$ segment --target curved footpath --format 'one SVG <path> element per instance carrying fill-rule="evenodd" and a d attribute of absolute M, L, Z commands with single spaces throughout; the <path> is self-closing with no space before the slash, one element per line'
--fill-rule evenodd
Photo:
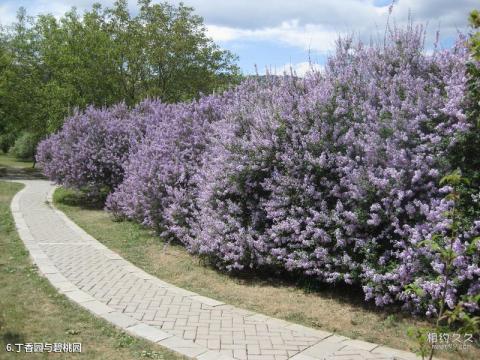
<path fill-rule="evenodd" d="M 418 358 L 414 354 L 305 327 L 237 308 L 174 286 L 148 274 L 130 263 L 86 233 L 52 205 L 52 197 L 55 186 L 44 180 L 24 180 L 18 181 L 26 185 L 13 199 L 11 207 L 18 232 L 40 272 L 62 293 L 75 303 L 133 335 L 147 339 L 186 356 L 202 360 L 253 360 L 374 359 L 409 360 Z"/>

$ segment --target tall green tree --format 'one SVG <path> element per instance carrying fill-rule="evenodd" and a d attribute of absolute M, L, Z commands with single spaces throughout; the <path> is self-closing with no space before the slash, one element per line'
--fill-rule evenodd
<path fill-rule="evenodd" d="M 223 51 L 207 37 L 202 18 L 193 14 L 193 9 L 182 4 L 178 8 L 166 3 L 160 4 L 151 4 L 151 0 L 140 0 L 140 11 L 137 21 L 144 30 L 142 34 L 143 39 L 139 41 L 145 49 L 146 60 L 149 65 L 147 69 L 148 81 L 144 90 L 145 95 L 161 97 L 168 101 L 179 101 L 194 97 L 199 91 L 207 93 L 232 79 L 225 79 L 225 75 L 234 74 L 236 70 L 233 64 L 234 57 L 229 53 Z"/>
<path fill-rule="evenodd" d="M 193 9 L 182 4 L 176 6 L 166 3 L 152 4 L 150 0 L 139 0 L 137 15 L 133 16 L 128 9 L 126 0 L 117 0 L 112 7 L 104 8 L 99 4 L 94 4 L 91 9 L 80 15 L 74 7 L 59 19 L 47 14 L 33 18 L 27 16 L 26 10 L 22 8 L 18 11 L 16 24 L 0 30 L 0 130 L 0 135 L 28 133 L 39 139 L 56 130 L 62 125 L 64 118 L 78 108 L 82 109 L 89 105 L 106 106 L 123 101 L 131 106 L 148 97 L 156 97 L 168 103 L 193 99 L 201 93 L 210 93 L 215 90 L 224 88 L 240 80 L 235 56 L 229 52 L 221 49 L 207 36 L 202 17 L 194 14 Z"/>
<path fill-rule="evenodd" d="M 27 16 L 25 8 L 20 8 L 17 14 L 17 21 L 7 33 L 3 35 L 5 48 L 5 56 L 8 60 L 4 62 L 1 75 L 2 81 L 2 99 L 0 112 L 2 115 L 2 122 L 6 124 L 5 128 L 15 133 L 21 130 L 32 130 L 38 128 L 38 121 L 41 116 L 37 110 L 40 103 L 39 98 L 42 85 L 42 78 L 40 70 L 40 59 L 37 47 L 37 35 L 32 29 L 33 19 Z"/>

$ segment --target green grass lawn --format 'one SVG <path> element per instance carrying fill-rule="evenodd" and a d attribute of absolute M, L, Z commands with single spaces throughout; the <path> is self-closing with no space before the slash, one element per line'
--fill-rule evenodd
<path fill-rule="evenodd" d="M 25 161 L 16 159 L 13 155 L 9 154 L 1 153 L 0 151 L 0 167 L 7 167 L 21 169 L 25 169 L 32 168 L 33 166 L 33 162 L 29 161 Z"/>
<path fill-rule="evenodd" d="M 391 309 L 387 311 L 380 310 L 372 305 L 365 305 L 361 294 L 354 292 L 350 289 L 333 289 L 327 286 L 317 286 L 313 289 L 305 285 L 277 278 L 259 277 L 250 276 L 241 278 L 229 276 L 205 265 L 198 257 L 190 255 L 181 245 L 170 244 L 165 250 L 163 242 L 149 231 L 132 222 L 116 222 L 104 211 L 86 206 L 79 195 L 74 192 L 60 188 L 55 192 L 54 199 L 55 205 L 86 231 L 107 246 L 149 273 L 178 286 L 237 306 L 308 326 L 334 332 L 350 337 L 383 344 L 396 348 L 406 350 L 415 349 L 416 343 L 407 336 L 407 328 L 412 327 L 428 327 L 429 323 Z M 464 359 L 480 359 L 480 349 L 474 348 L 461 353 Z M 461 355 L 443 351 L 435 355 L 439 357 L 449 359 L 459 359 Z"/>
<path fill-rule="evenodd" d="M 33 168 L 33 162 L 29 161 L 24 161 L 16 159 L 13 155 L 5 154 L 0 152 L 0 179 L 7 177 L 10 179 L 30 179 L 41 178 L 42 175 L 38 168 Z"/>
<path fill-rule="evenodd" d="M 183 358 L 155 344 L 129 336 L 69 301 L 65 296 L 58 293 L 45 278 L 41 277 L 28 258 L 28 254 L 17 234 L 9 208 L 12 196 L 23 187 L 19 184 L 0 181 L 0 359 L 31 359 L 33 354 L 4 352 L 7 343 L 82 343 L 82 353 L 40 354 L 32 358 L 85 359 L 109 359 L 116 360 L 144 358 L 179 360 Z"/>

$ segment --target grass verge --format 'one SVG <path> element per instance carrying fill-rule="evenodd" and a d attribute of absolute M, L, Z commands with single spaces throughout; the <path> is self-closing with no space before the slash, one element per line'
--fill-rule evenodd
<path fill-rule="evenodd" d="M 25 169 L 32 168 L 33 166 L 33 162 L 31 161 L 25 161 L 16 159 L 13 155 L 9 154 L 1 153 L 0 151 L 0 167 L 5 167 L 21 169 Z"/>
<path fill-rule="evenodd" d="M 54 195 L 54 204 L 86 231 L 105 245 L 147 272 L 175 285 L 230 304 L 300 324 L 333 332 L 349 337 L 383 344 L 396 348 L 411 351 L 415 349 L 417 344 L 406 335 L 409 327 L 428 328 L 428 322 L 391 309 L 382 310 L 363 302 L 362 295 L 345 288 L 337 288 L 299 283 L 294 281 L 255 275 L 244 277 L 232 277 L 205 265 L 200 258 L 191 255 L 180 245 L 171 244 L 165 249 L 162 240 L 134 222 L 115 222 L 107 212 L 92 208 L 83 203 L 80 195 L 72 191 L 59 188 Z M 446 352 L 437 352 L 436 356 L 447 359 L 480 359 L 480 349 L 473 347 L 460 353 Z"/>
<path fill-rule="evenodd" d="M 46 279 L 39 275 L 36 268 L 29 260 L 27 251 L 16 233 L 9 206 L 13 195 L 22 188 L 21 184 L 0 181 L 0 359 L 10 359 L 31 358 L 32 354 L 8 352 L 5 351 L 7 344 L 44 343 L 82 343 L 82 353 L 61 354 L 37 353 L 35 358 L 49 358 L 55 355 L 62 359 L 109 359 L 116 360 L 144 358 L 179 360 L 184 358 L 154 344 L 128 335 L 72 303 L 63 295 L 59 294 Z"/>
<path fill-rule="evenodd" d="M 0 152 L 0 178 L 17 179 L 30 179 L 41 178 L 43 177 L 38 168 L 33 168 L 33 162 L 29 161 L 24 161 L 16 159 L 15 157 L 9 154 L 5 154 Z"/>

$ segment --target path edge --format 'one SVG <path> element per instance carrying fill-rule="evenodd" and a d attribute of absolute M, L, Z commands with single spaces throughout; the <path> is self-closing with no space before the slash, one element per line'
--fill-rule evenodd
<path fill-rule="evenodd" d="M 27 249 L 32 263 L 38 267 L 40 275 L 48 279 L 52 286 L 76 304 L 87 310 L 95 316 L 104 319 L 111 325 L 133 336 L 150 341 L 189 358 L 201 360 L 238 360 L 230 356 L 207 348 L 139 321 L 104 304 L 79 288 L 62 275 L 36 242 L 27 225 L 20 210 L 20 199 L 28 187 L 28 183 L 21 180 L 9 180 L 25 186 L 15 194 L 10 205 L 10 210 L 15 223 L 16 231 Z M 421 358 L 413 353 L 388 347 L 383 345 L 352 339 L 332 333 L 303 326 L 251 311 L 235 308 L 244 313 L 253 320 L 268 323 L 274 323 L 290 329 L 321 336 L 318 342 L 291 357 L 292 360 L 313 360 L 324 359 L 333 353 L 327 354 L 318 346 L 328 343 L 342 344 L 342 347 L 362 349 L 374 354 L 388 356 L 392 359 L 411 360 L 420 360 Z M 102 244 L 74 222 L 64 213 L 54 205 L 53 195 L 60 186 L 53 184 L 46 197 L 46 203 L 63 221 L 65 225 L 80 236 L 82 240 L 105 253 L 112 259 L 122 259 L 134 268 L 137 275 L 142 277 L 146 280 L 153 280 L 162 286 L 210 306 L 233 307 L 224 303 L 175 286 L 164 281 L 142 270 Z"/>
<path fill-rule="evenodd" d="M 147 340 L 189 358 L 201 360 L 236 360 L 219 352 L 214 351 L 174 335 L 170 334 L 150 325 L 143 323 L 112 308 L 97 300 L 87 293 L 80 289 L 65 277 L 61 273 L 36 242 L 27 225 L 20 210 L 20 199 L 28 188 L 28 183 L 21 180 L 13 180 L 12 182 L 20 183 L 25 186 L 14 195 L 10 204 L 10 211 L 14 221 L 16 231 L 29 253 L 30 261 L 39 269 L 38 274 L 47 279 L 58 292 L 64 295 L 72 302 L 88 311 L 93 315 L 106 321 L 111 325 L 135 337 Z M 63 212 L 53 205 L 53 194 L 59 186 L 55 184 L 47 195 L 47 203 L 64 221 L 66 225 L 82 237 L 86 242 L 97 241 L 66 216 Z M 102 250 L 116 254 L 100 243 Z"/>

